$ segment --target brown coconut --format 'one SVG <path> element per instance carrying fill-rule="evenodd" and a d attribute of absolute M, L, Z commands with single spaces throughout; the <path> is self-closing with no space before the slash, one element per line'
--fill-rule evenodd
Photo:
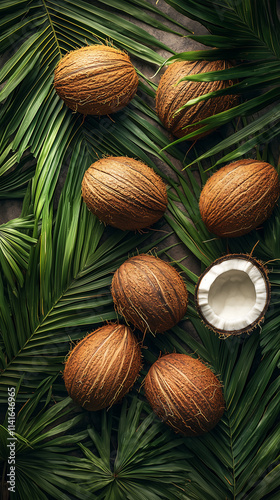
<path fill-rule="evenodd" d="M 126 320 L 131 323 L 143 332 L 149 331 L 153 333 L 163 332 L 171 328 L 182 319 L 187 309 L 188 295 L 185 284 L 179 273 L 172 266 L 160 259 L 150 255 L 145 254 L 141 254 L 130 258 L 123 263 L 115 273 L 113 277 L 111 290 L 115 306 L 118 312 L 123 315 Z"/>
<path fill-rule="evenodd" d="M 220 237 L 234 237 L 241 236 L 260 226 L 271 215 L 280 194 L 280 186 L 278 176 L 274 167 L 268 163 L 262 161 L 249 159 L 243 159 L 227 165 L 220 169 L 209 178 L 201 192 L 199 204 L 200 213 L 203 221 L 209 231 Z"/>
<path fill-rule="evenodd" d="M 212 81 L 206 82 L 184 81 L 178 83 L 180 79 L 186 76 L 232 68 L 232 66 L 228 61 L 219 60 L 217 61 L 197 61 L 193 62 L 185 61 L 176 61 L 169 66 L 161 78 L 158 87 L 156 94 L 156 111 L 164 127 L 177 137 L 180 138 L 199 129 L 202 125 L 189 126 L 199 121 L 231 108 L 238 104 L 238 97 L 235 95 L 224 95 L 201 101 L 198 103 L 185 108 L 176 114 L 180 108 L 190 100 L 211 92 L 227 88 L 233 84 L 233 81 Z M 195 139 L 201 138 L 212 131 L 208 131 L 201 134 L 196 135 Z"/>
<path fill-rule="evenodd" d="M 55 69 L 54 78 L 54 86 L 57 93 L 63 100 L 67 106 L 75 112 L 79 112 L 85 115 L 107 115 L 118 111 L 128 104 L 135 94 L 138 86 L 138 77 L 128 55 L 120 50 L 104 45 L 90 45 L 70 52 L 62 58 Z"/>
<path fill-rule="evenodd" d="M 218 423 L 223 414 L 225 406 L 221 384 L 219 380 L 207 366 L 200 361 L 184 354 L 172 353 L 159 358 L 151 367 L 145 379 L 145 394 L 153 410 L 157 416 L 173 429 L 176 433 L 180 433 L 186 436 L 197 436 L 209 431 Z"/>
<path fill-rule="evenodd" d="M 130 390 L 138 376 L 141 366 L 141 351 L 136 338 L 128 326 L 115 323 L 113 324 L 108 324 L 92 332 L 79 342 L 70 353 L 66 363 L 63 376 L 67 392 L 74 402 L 88 410 L 94 411 L 109 407 L 123 398 L 124 395 Z"/>
<path fill-rule="evenodd" d="M 105 223 L 123 230 L 138 230 L 149 226 L 156 222 L 163 214 L 167 205 L 167 193 L 165 184 L 159 176 L 149 167 L 140 161 L 125 157 L 108 157 L 100 160 L 91 165 L 85 173 L 82 183 L 82 195 L 85 202 L 88 207 L 99 219 Z"/>

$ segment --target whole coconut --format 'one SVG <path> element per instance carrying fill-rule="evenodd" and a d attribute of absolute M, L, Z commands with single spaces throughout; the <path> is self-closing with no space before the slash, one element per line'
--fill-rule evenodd
<path fill-rule="evenodd" d="M 185 108 L 176 114 L 180 108 L 190 100 L 211 92 L 226 88 L 232 85 L 233 81 L 212 81 L 206 82 L 184 81 L 177 83 L 185 76 L 227 69 L 232 67 L 231 63 L 221 60 L 216 61 L 198 61 L 194 62 L 182 61 L 176 61 L 169 66 L 161 78 L 158 87 L 156 94 L 156 111 L 164 127 L 177 137 L 180 138 L 190 133 L 200 129 L 202 125 L 189 126 L 199 121 L 231 108 L 238 104 L 238 97 L 235 95 L 225 95 L 201 101 L 198 103 Z M 196 134 L 195 139 L 203 137 L 212 131 L 208 131 L 201 134 Z"/>
<path fill-rule="evenodd" d="M 89 209 L 103 222 L 123 230 L 136 230 L 150 226 L 158 220 L 163 214 L 167 205 L 167 194 L 165 185 L 161 178 L 149 167 L 140 161 L 125 157 L 108 157 L 100 160 L 91 165 L 85 173 L 82 183 L 82 195 L 85 202 Z"/>
<path fill-rule="evenodd" d="M 90 45 L 70 52 L 60 60 L 55 70 L 54 77 L 54 86 L 57 93 L 69 108 L 85 115 L 107 115 L 118 111 L 128 104 L 135 94 L 138 86 L 138 77 L 134 67 L 131 62 L 129 56 L 125 53 L 112 47 L 104 45 Z"/>
<path fill-rule="evenodd" d="M 172 266 L 160 259 L 150 255 L 145 254 L 141 254 L 130 258 L 123 263 L 115 273 L 113 277 L 111 290 L 115 306 L 118 312 L 123 315 L 126 320 L 131 323 L 143 332 L 149 331 L 153 333 L 162 332 L 171 328 L 182 319 L 187 309 L 188 295 L 186 287 L 183 280 L 180 275 Z"/>
<path fill-rule="evenodd" d="M 136 338 L 129 327 L 115 323 L 113 324 L 108 324 L 92 332 L 79 342 L 70 353 L 66 363 L 63 376 L 67 392 L 74 402 L 88 410 L 95 411 L 103 408 L 110 407 L 121 399 L 130 389 L 138 376 L 141 366 L 141 351 Z"/>
<path fill-rule="evenodd" d="M 271 214 L 279 197 L 280 191 L 280 186 L 278 176 L 274 167 L 268 163 L 257 160 L 247 159 L 243 159 L 227 165 L 220 169 L 210 177 L 203 188 L 200 196 L 199 207 L 202 219 L 208 230 L 216 235 L 220 237 L 234 237 L 241 236 L 256 228 L 266 220 Z"/>
<path fill-rule="evenodd" d="M 221 384 L 217 378 L 210 369 L 201 362 L 188 355 L 173 353 L 164 356 L 158 359 L 151 367 L 145 379 L 145 394 L 153 410 L 159 418 L 171 427 L 175 432 L 180 433 L 186 436 L 196 436 L 209 431 L 218 423 L 224 412 L 225 404 L 222 391 Z"/>

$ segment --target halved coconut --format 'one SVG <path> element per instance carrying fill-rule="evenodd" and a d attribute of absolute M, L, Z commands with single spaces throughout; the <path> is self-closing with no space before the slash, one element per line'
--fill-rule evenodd
<path fill-rule="evenodd" d="M 197 283 L 195 291 L 195 300 L 197 309 L 204 323 L 210 328 L 223 336 L 238 335 L 245 332 L 249 332 L 263 320 L 270 300 L 270 285 L 265 267 L 260 262 L 248 255 L 244 254 L 229 254 L 218 259 L 209 266 L 200 277 Z"/>

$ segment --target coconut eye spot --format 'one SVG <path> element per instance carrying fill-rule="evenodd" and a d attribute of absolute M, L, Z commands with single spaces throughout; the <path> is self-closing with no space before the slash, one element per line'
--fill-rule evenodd
<path fill-rule="evenodd" d="M 235 321 L 237 314 L 240 319 L 246 318 L 255 304 L 256 300 L 256 293 L 254 285 L 249 277 L 245 272 L 236 270 L 230 270 L 217 277 L 210 288 L 208 301 L 210 306 L 216 315 L 225 320 Z"/>

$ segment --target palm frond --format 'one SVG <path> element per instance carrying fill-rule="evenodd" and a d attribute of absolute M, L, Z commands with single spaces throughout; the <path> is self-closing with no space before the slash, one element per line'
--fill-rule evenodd
<path fill-rule="evenodd" d="M 0 197 L 7 188 L 16 196 L 22 195 L 34 170 L 25 165 L 28 149 L 36 160 L 36 171 L 26 192 L 21 221 L 33 221 L 28 227 L 10 226 L 9 271 L 0 275 L 0 329 L 1 401 L 7 405 L 7 387 L 18 387 L 17 404 L 33 395 L 17 414 L 17 487 L 20 500 L 33 497 L 39 500 L 77 498 L 95 500 L 221 499 L 276 498 L 279 485 L 279 425 L 277 413 L 279 406 L 279 346 L 277 340 L 279 321 L 279 219 L 278 208 L 262 229 L 235 240 L 220 240 L 206 231 L 199 214 L 198 199 L 207 174 L 199 161 L 212 157 L 212 166 L 248 154 L 259 141 L 269 141 L 279 133 L 279 26 L 275 1 L 227 0 L 170 0 L 166 2 L 185 15 L 204 24 L 210 34 L 192 38 L 209 46 L 209 50 L 178 54 L 134 23 L 134 19 L 159 30 L 174 33 L 183 27 L 149 3 L 141 0 L 97 0 L 93 6 L 92 1 L 54 0 L 9 0 L 0 4 L 1 22 L 0 52 L 17 48 L 0 72 L 1 89 Z M 185 322 L 164 335 L 145 339 L 151 350 L 143 349 L 144 358 L 149 365 L 160 352 L 189 352 L 207 362 L 223 382 L 227 409 L 222 420 L 212 432 L 195 439 L 178 438 L 151 414 L 140 395 L 125 400 L 122 405 L 94 414 L 73 409 L 68 398 L 60 400 L 64 389 L 59 375 L 70 344 L 104 321 L 116 319 L 109 287 L 113 272 L 132 252 L 147 251 L 151 246 L 150 233 L 135 235 L 104 227 L 87 210 L 81 199 L 80 186 L 85 169 L 104 154 L 127 155 L 141 159 L 160 173 L 169 186 L 169 210 L 166 219 L 187 252 L 197 258 L 203 269 L 221 254 L 228 252 L 251 252 L 255 244 L 254 254 L 268 264 L 272 286 L 272 300 L 263 326 L 247 338 L 221 340 L 200 323 L 191 298 Z M 138 61 L 157 67 L 165 62 L 156 50 L 166 50 L 177 58 L 234 58 L 237 64 L 232 72 L 205 74 L 195 79 L 240 79 L 230 91 L 242 93 L 246 99 L 236 108 L 204 122 L 206 129 L 231 120 L 241 113 L 248 119 L 244 127 L 206 151 L 197 147 L 196 161 L 200 178 L 189 169 L 183 172 L 175 168 L 173 159 L 186 164 L 183 148 L 171 142 L 158 127 L 159 120 L 145 98 L 155 96 L 156 85 L 138 71 L 140 77 L 139 92 L 128 107 L 111 117 L 87 117 L 83 120 L 66 108 L 53 89 L 53 70 L 64 53 L 89 43 L 108 43 L 127 51 L 137 66 Z M 56 211 L 53 201 L 61 168 L 68 158 L 71 163 Z M 0 433 L 0 447 L 3 464 L 7 459 L 7 419 Z M 179 261 L 178 266 L 188 277 L 188 290 L 192 293 L 198 276 Z M 250 116 L 272 103 L 273 107 L 255 120 Z M 58 403 L 50 405 L 52 394 L 57 394 Z M 174 171 L 174 177 L 166 173 L 166 164 Z M 15 234 L 11 229 L 20 231 L 20 244 Z M 20 245 L 19 256 L 13 251 Z"/>
<path fill-rule="evenodd" d="M 147 160 L 151 163 L 144 151 L 159 150 L 139 127 L 135 129 L 128 146 L 124 145 L 120 132 L 116 143 L 115 134 L 118 125 L 122 122 L 126 131 L 129 126 L 129 110 L 116 116 L 116 122 L 105 117 L 100 119 L 88 118 L 83 124 L 80 116 L 76 116 L 61 103 L 52 86 L 54 67 L 63 53 L 86 43 L 112 42 L 141 59 L 159 65 L 163 60 L 149 45 L 162 48 L 167 48 L 140 28 L 118 16 L 102 10 L 93 8 L 90 3 L 82 2 L 77 9 L 75 2 L 44 2 L 40 5 L 34 2 L 23 1 L 11 6 L 9 1 L 3 8 L 3 22 L 7 29 L 3 36 L 8 39 L 12 33 L 13 8 L 18 4 L 23 10 L 17 31 L 19 48 L 0 71 L 0 80 L 6 82 L 0 95 L 4 102 L 1 124 L 7 124 L 2 139 L 4 145 L 9 144 L 9 151 L 16 151 L 16 157 L 19 161 L 28 146 L 37 160 L 36 172 L 24 203 L 23 216 L 35 213 L 35 221 L 42 217 L 42 223 L 36 224 L 33 233 L 39 243 L 32 249 L 25 281 L 16 299 L 8 288 L 8 296 L 2 289 L 3 303 L 1 330 L 3 347 L 1 353 L 3 386 L 16 381 L 25 372 L 22 388 L 35 387 L 37 378 L 41 379 L 45 374 L 53 374 L 61 370 L 63 360 L 69 348 L 69 340 L 79 338 L 94 324 L 115 318 L 110 291 L 111 274 L 126 257 L 128 253 L 143 243 L 147 236 L 131 236 L 115 231 L 107 231 L 108 237 L 106 244 L 99 244 L 104 232 L 103 226 L 89 214 L 81 199 L 80 190 L 82 174 L 92 161 L 105 154 L 115 154 L 117 144 L 119 154 L 130 154 Z M 55 220 L 53 214 L 52 201 L 61 167 L 68 153 L 72 153 L 69 178 L 63 191 Z M 122 10 L 129 7 L 129 3 L 122 3 Z M 143 121 L 148 131 L 148 122 Z M 135 13 L 141 17 L 137 8 Z"/>
<path fill-rule="evenodd" d="M 279 453 L 277 442 L 280 436 L 278 417 L 280 380 L 278 370 L 280 355 L 277 333 L 279 329 L 279 262 L 278 257 L 279 247 L 277 238 L 279 227 L 279 212 L 278 207 L 262 229 L 254 231 L 244 237 L 224 240 L 217 238 L 207 232 L 200 218 L 198 204 L 201 186 L 207 178 L 207 173 L 200 167 L 201 182 L 197 181 L 197 176 L 189 169 L 185 170 L 186 178 L 179 177 L 179 187 L 171 182 L 176 194 L 171 197 L 169 206 L 170 214 L 166 218 L 186 248 L 200 260 L 203 269 L 216 258 L 225 253 L 250 253 L 254 247 L 254 255 L 264 260 L 269 268 L 272 288 L 272 299 L 263 327 L 253 331 L 248 338 L 221 339 L 202 324 L 191 300 L 187 312 L 188 321 L 184 329 L 178 325 L 164 335 L 148 340 L 149 352 L 143 352 L 148 363 L 153 362 L 157 356 L 156 352 L 181 352 L 197 356 L 210 365 L 223 382 L 226 405 L 226 411 L 222 420 L 212 432 L 195 440 L 188 438 L 185 443 L 187 451 L 194 454 L 188 474 L 187 492 L 188 498 L 197 499 L 204 498 L 208 500 L 231 498 L 243 500 L 254 493 L 260 500 L 264 494 L 276 495 L 280 485 L 279 476 L 277 480 Z M 193 293 L 197 276 L 186 268 L 186 264 L 176 263 L 188 277 L 188 290 Z M 258 495 L 258 484 L 262 485 Z M 179 207 L 177 201 L 181 203 L 184 208 Z"/>
<path fill-rule="evenodd" d="M 176 34 L 180 34 L 175 31 L 153 17 L 146 12 L 155 14 L 163 19 L 168 21 L 177 26 L 181 28 L 186 29 L 184 25 L 169 16 L 155 6 L 144 0 L 128 0 L 120 4 L 117 0 L 99 0 L 98 4 L 99 3 L 103 5 L 109 6 L 119 11 L 123 12 L 132 16 L 140 21 L 144 22 L 149 25 L 167 32 Z M 142 10 L 145 8 L 145 11 Z"/>
<path fill-rule="evenodd" d="M 280 379 L 276 369 L 279 362 L 279 350 L 267 352 L 262 359 L 259 347 L 259 335 L 255 332 L 245 339 L 234 338 L 223 340 L 207 329 L 197 317 L 195 310 L 191 307 L 189 313 L 189 319 L 200 339 L 195 341 L 190 328 L 183 329 L 177 326 L 170 333 L 166 333 L 164 339 L 157 337 L 153 341 L 160 352 L 179 352 L 189 354 L 189 349 L 194 357 L 198 357 L 210 365 L 222 382 L 226 406 L 226 410 L 219 424 L 209 433 L 195 439 L 185 438 L 186 452 L 194 454 L 188 466 L 186 493 L 190 499 L 203 498 L 210 500 L 227 498 L 246 499 L 252 488 L 257 492 L 257 484 L 262 480 L 264 488 L 269 479 L 269 471 L 277 471 L 277 461 L 279 457 L 278 441 L 280 436 L 278 417 Z M 271 490 L 274 494 L 280 486 L 279 478 L 272 483 Z"/>
<path fill-rule="evenodd" d="M 235 57 L 239 55 L 238 50 L 248 53 L 257 51 L 259 60 L 261 55 L 269 51 L 271 61 L 280 56 L 279 45 L 275 42 L 279 41 L 279 28 L 280 24 L 277 14 L 277 1 L 261 0 L 259 3 L 259 9 L 255 9 L 255 4 L 253 0 L 247 0 L 240 2 L 233 0 L 218 0 L 213 2 L 210 0 L 200 0 L 197 2 L 191 0 L 186 3 L 181 0 L 166 0 L 167 3 L 186 16 L 199 22 L 205 26 L 211 34 L 209 35 L 190 36 L 192 38 L 203 43 L 208 46 L 227 48 L 235 50 Z"/>
<path fill-rule="evenodd" d="M 220 152 L 224 150 L 231 144 L 235 144 L 242 139 L 248 141 L 246 147 L 234 150 L 229 157 L 219 159 L 219 162 L 235 159 L 242 154 L 252 150 L 259 142 L 266 142 L 279 134 L 279 100 L 280 62 L 279 41 L 280 33 L 276 1 L 261 0 L 257 9 L 254 0 L 248 0 L 240 2 L 222 0 L 215 2 L 204 0 L 197 2 L 191 1 L 187 3 L 177 0 L 167 0 L 167 2 L 180 12 L 189 17 L 200 22 L 209 30 L 210 34 L 197 36 L 190 34 L 191 38 L 213 48 L 208 50 L 185 52 L 171 57 L 168 61 L 171 62 L 175 59 L 194 60 L 204 59 L 208 60 L 223 59 L 231 59 L 235 61 L 235 65 L 232 69 L 191 76 L 187 76 L 182 79 L 197 81 L 208 81 L 232 79 L 239 82 L 227 89 L 212 93 L 189 101 L 183 107 L 187 107 L 208 98 L 233 93 L 241 94 L 246 100 L 233 108 L 199 122 L 203 127 L 200 132 L 207 131 L 220 126 L 230 121 L 236 117 L 245 116 L 249 117 L 258 112 L 264 110 L 257 125 L 253 119 L 243 128 L 215 147 L 215 152 Z M 187 139 L 194 139 L 197 133 L 188 134 L 188 128 L 184 138 L 174 141 L 172 145 Z M 215 153 L 212 148 L 208 153 L 204 154 L 204 158 L 209 157 Z M 273 103 L 273 109 L 268 108 Z"/>
<path fill-rule="evenodd" d="M 2 137 L 3 144 L 9 144 L 9 151 L 16 152 L 16 158 L 18 162 L 28 147 L 38 161 L 36 173 L 33 179 L 32 193 L 35 217 L 40 216 L 44 204 L 50 202 L 54 193 L 61 166 L 73 137 L 82 123 L 81 117 L 68 110 L 56 94 L 53 87 L 53 75 L 55 67 L 61 57 L 68 51 L 90 43 L 109 43 L 127 51 L 131 55 L 150 64 L 160 65 L 164 60 L 153 48 L 171 49 L 131 21 L 126 20 L 117 13 L 113 13 L 98 6 L 92 6 L 90 2 L 80 2 L 78 8 L 75 1 L 43 1 L 40 5 L 35 1 L 4 2 L 1 8 L 3 31 L 0 47 L 3 51 L 16 41 L 19 47 L 0 71 L 0 83 L 6 82 L 0 93 L 0 102 L 5 102 L 0 118 L 0 126 L 5 131 Z M 147 20 L 147 13 L 135 3 L 132 13 L 136 19 Z M 128 11 L 135 2 L 126 1 L 117 7 L 117 11 Z M 151 23 L 160 29 L 167 30 L 164 25 L 152 17 L 149 17 Z M 160 14 L 157 8 L 147 5 L 148 10 Z"/>
<path fill-rule="evenodd" d="M 88 478 L 82 483 L 89 491 L 98 494 L 98 499 L 124 498 L 139 500 L 179 499 L 183 497 L 185 478 L 185 472 L 188 468 L 187 459 L 190 454 L 184 453 L 178 448 L 183 442 L 182 438 L 173 438 L 171 433 L 152 413 L 148 413 L 144 403 L 137 398 L 133 396 L 128 407 L 126 398 L 122 405 L 119 420 L 116 420 L 116 409 L 108 412 L 102 411 L 101 429 L 97 430 L 93 425 L 88 428 L 88 432 L 96 451 L 92 452 L 88 446 L 80 445 L 86 459 L 80 468 L 88 472 Z M 114 443 L 115 427 L 117 422 L 117 444 Z M 145 484 L 145 492 L 143 488 L 143 480 Z"/>
<path fill-rule="evenodd" d="M 1 486 L 3 498 L 9 486 L 4 480 L 5 474 L 5 465 L 9 471 L 10 449 L 7 445 L 13 441 L 16 447 L 16 486 L 17 498 L 25 500 L 29 494 L 39 499 L 47 499 L 51 494 L 51 498 L 69 500 L 74 490 L 76 498 L 83 499 L 87 498 L 87 492 L 79 484 L 79 475 L 75 476 L 75 471 L 67 479 L 63 477 L 63 471 L 71 467 L 71 457 L 67 455 L 77 448 L 79 443 L 87 438 L 86 430 L 78 431 L 78 425 L 83 419 L 83 415 L 73 408 L 70 397 L 65 399 L 58 403 L 49 407 L 51 393 L 50 389 L 54 379 L 50 378 L 39 384 L 34 394 L 18 412 L 15 418 L 16 424 L 16 431 L 12 437 L 8 426 L 9 418 L 7 412 L 3 426 L 0 426 L 0 463 L 4 464 Z M 42 407 L 41 400 L 44 396 L 46 400 Z"/>
<path fill-rule="evenodd" d="M 23 285 L 17 288 L 17 296 L 10 291 L 8 296 L 1 305 L 1 330 L 4 343 L 2 354 L 2 371 L 1 375 L 2 387 L 1 396 L 4 401 L 7 385 L 16 383 L 23 372 L 24 376 L 20 392 L 32 390 L 44 376 L 57 374 L 63 367 L 62 363 L 69 349 L 69 342 L 80 338 L 96 324 L 116 318 L 110 291 L 110 286 L 113 273 L 126 258 L 129 253 L 142 246 L 150 234 L 136 235 L 118 230 L 108 230 L 106 242 L 101 242 L 105 228 L 88 210 L 81 197 L 80 188 L 83 175 L 87 165 L 91 163 L 91 157 L 87 150 L 87 145 L 80 139 L 74 148 L 68 174 L 60 200 L 53 228 L 53 215 L 47 203 L 43 209 L 38 243 L 32 247 L 28 267 Z M 9 311 L 5 310 L 9 299 Z M 153 246 L 154 242 L 147 247 Z"/>
<path fill-rule="evenodd" d="M 6 147 L 4 145 L 4 149 L 0 157 L 0 200 L 4 199 L 23 198 L 25 194 L 28 181 L 33 177 L 35 170 L 35 163 L 31 155 L 24 155 L 18 163 L 17 160 L 17 154 L 10 155 L 10 146 Z"/>
<path fill-rule="evenodd" d="M 31 248 L 38 241 L 25 233 L 33 228 L 34 222 L 31 217 L 14 219 L 4 224 L 0 225 L 0 268 L 4 276 L 15 294 L 18 283 L 21 288 L 24 282 L 23 270 L 27 270 Z"/>

